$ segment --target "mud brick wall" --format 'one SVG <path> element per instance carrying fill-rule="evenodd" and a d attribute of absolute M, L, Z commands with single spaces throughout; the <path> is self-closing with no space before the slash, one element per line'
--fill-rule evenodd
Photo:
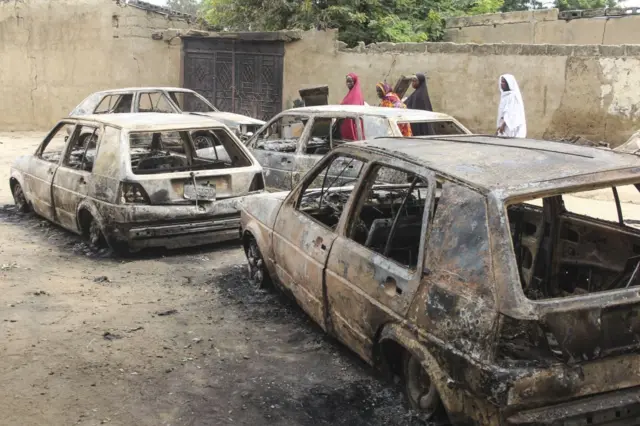
<path fill-rule="evenodd" d="M 169 85 L 176 86 L 180 84 L 181 43 L 179 38 L 171 42 L 152 39 L 152 33 L 170 28 L 189 28 L 189 23 L 185 20 L 125 5 L 125 1 L 105 0 L 0 0 L 0 130 L 25 130 L 48 129 L 60 118 L 67 115 L 79 102 L 92 92 L 112 88 L 145 85 Z"/>
<path fill-rule="evenodd" d="M 430 94 L 435 109 L 455 116 L 474 132 L 495 133 L 496 113 L 499 101 L 498 78 L 503 73 L 515 74 L 522 90 L 528 122 L 529 137 L 559 138 L 578 135 L 594 140 L 608 141 L 614 146 L 624 142 L 640 125 L 640 51 L 640 45 L 543 45 L 521 44 L 381 43 L 349 49 L 342 43 L 336 41 L 336 31 L 304 32 L 302 39 L 285 45 L 284 108 L 291 107 L 299 88 L 328 83 L 331 103 L 339 103 L 346 91 L 344 80 L 347 73 L 354 72 L 359 75 L 367 103 L 377 104 L 375 84 L 383 79 L 393 83 L 402 75 L 423 71 L 427 73 Z"/>
<path fill-rule="evenodd" d="M 560 12 L 556 9 L 467 16 L 448 19 L 446 23 L 445 41 L 460 43 L 514 43 L 537 44 L 640 44 L 640 8 L 628 8 L 624 9 L 606 9 L 564 12 Z"/>

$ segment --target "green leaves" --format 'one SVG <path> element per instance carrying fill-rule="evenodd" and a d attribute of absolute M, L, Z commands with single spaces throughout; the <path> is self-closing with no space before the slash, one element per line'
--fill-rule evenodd
<path fill-rule="evenodd" d="M 555 0 L 555 6 L 560 10 L 579 10 L 596 9 L 616 7 L 618 2 L 615 0 Z"/>
<path fill-rule="evenodd" d="M 203 5 L 205 19 L 217 29 L 241 31 L 274 31 L 288 29 L 300 29 L 304 30 L 334 28 L 339 30 L 339 39 L 350 46 L 354 46 L 361 41 L 367 44 L 377 42 L 417 42 L 441 40 L 444 34 L 444 20 L 446 16 L 497 12 L 503 7 L 505 1 L 525 1 L 523 0 L 204 0 Z"/>

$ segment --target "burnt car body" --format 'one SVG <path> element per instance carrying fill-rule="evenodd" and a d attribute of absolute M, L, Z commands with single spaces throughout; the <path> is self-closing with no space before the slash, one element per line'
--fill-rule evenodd
<path fill-rule="evenodd" d="M 165 87 L 141 87 L 137 88 L 127 88 L 103 91 L 91 94 L 72 110 L 70 117 L 94 114 L 129 113 L 171 113 L 200 115 L 213 118 L 217 121 L 221 122 L 234 131 L 241 139 L 249 137 L 265 124 L 264 121 L 238 114 L 220 111 L 206 99 L 195 91 L 183 88 Z M 206 137 L 204 133 L 194 134 L 193 138 Z"/>
<path fill-rule="evenodd" d="M 246 201 L 242 210 L 243 239 L 251 279 L 258 287 L 275 283 L 290 295 L 314 321 L 369 363 L 402 378 L 411 406 L 431 418 L 442 402 L 453 425 L 640 425 L 640 271 L 640 233 L 619 201 L 623 191 L 640 189 L 640 157 L 601 149 L 554 142 L 466 135 L 430 138 L 429 143 L 411 138 L 346 143 L 325 156 L 290 193 L 264 193 Z M 604 216 L 576 213 L 574 207 L 584 204 L 574 193 L 588 190 L 609 191 L 615 201 Z M 311 185 L 336 165 L 346 168 L 359 163 L 357 177 L 348 186 L 325 178 L 320 188 Z M 407 175 L 402 184 L 390 184 L 379 178 L 390 170 Z"/>
<path fill-rule="evenodd" d="M 469 130 L 453 118 L 445 114 L 418 110 L 346 105 L 323 105 L 321 106 L 295 108 L 279 113 L 247 141 L 247 145 L 264 168 L 267 187 L 271 190 L 290 190 L 311 167 L 333 148 L 348 141 L 341 139 L 340 127 L 345 120 L 354 120 L 360 124 L 357 128 L 358 140 L 371 139 L 378 137 L 402 137 L 398 123 L 430 123 L 433 135 L 470 134 Z"/>
<path fill-rule="evenodd" d="M 208 118 L 173 114 L 118 114 L 69 118 L 61 120 L 46 137 L 34 154 L 20 157 L 13 164 L 9 183 L 18 208 L 23 211 L 34 210 L 37 214 L 89 239 L 94 244 L 106 243 L 119 250 L 135 250 L 146 247 L 159 246 L 173 248 L 235 239 L 239 237 L 239 202 L 243 196 L 261 191 L 264 187 L 262 168 L 246 148 L 227 127 Z M 215 143 L 210 145 L 195 144 L 189 135 L 195 131 L 205 131 Z M 79 137 L 88 133 L 90 138 Z"/>

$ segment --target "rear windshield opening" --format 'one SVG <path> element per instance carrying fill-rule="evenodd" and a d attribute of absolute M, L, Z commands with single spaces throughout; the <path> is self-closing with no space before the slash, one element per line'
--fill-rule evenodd
<path fill-rule="evenodd" d="M 412 136 L 430 136 L 434 135 L 439 136 L 453 135 L 466 134 L 455 122 L 448 120 L 441 121 L 423 121 L 399 122 L 398 125 L 407 124 L 411 124 Z"/>
<path fill-rule="evenodd" d="M 515 255 L 523 289 L 527 297 L 534 300 L 558 298 L 635 287 L 640 284 L 640 185 L 636 184 L 549 197 L 509 206 L 508 214 Z"/>
<path fill-rule="evenodd" d="M 130 134 L 130 145 L 129 150 L 132 170 L 134 174 L 147 174 L 233 168 L 250 166 L 251 162 L 230 134 L 225 129 L 201 129 L 193 131 L 139 132 Z"/>

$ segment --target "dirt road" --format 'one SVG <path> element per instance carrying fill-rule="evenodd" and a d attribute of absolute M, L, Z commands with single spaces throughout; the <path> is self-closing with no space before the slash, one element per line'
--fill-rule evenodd
<path fill-rule="evenodd" d="M 377 377 L 372 370 L 338 344 L 325 337 L 297 308 L 276 293 L 254 291 L 246 280 L 243 251 L 233 244 L 172 252 L 145 253 L 133 259 L 121 260 L 90 253 L 78 238 L 36 217 L 16 214 L 7 185 L 9 165 L 17 155 L 33 152 L 43 134 L 0 134 L 0 318 L 0 425 L 69 425 L 422 425 L 405 407 L 400 392 Z"/>

